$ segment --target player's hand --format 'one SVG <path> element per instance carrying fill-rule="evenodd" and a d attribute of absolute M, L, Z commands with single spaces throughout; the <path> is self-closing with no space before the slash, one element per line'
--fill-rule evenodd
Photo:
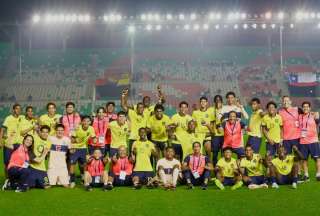
<path fill-rule="evenodd" d="M 126 88 L 122 91 L 122 95 L 124 96 L 128 95 L 129 90 L 130 89 Z"/>
<path fill-rule="evenodd" d="M 74 154 L 76 150 L 75 148 L 71 148 L 70 150 L 69 148 L 69 152 L 72 154 Z"/>

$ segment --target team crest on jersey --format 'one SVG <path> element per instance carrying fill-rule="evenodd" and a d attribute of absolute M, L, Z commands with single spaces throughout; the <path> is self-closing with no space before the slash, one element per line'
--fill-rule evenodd
<path fill-rule="evenodd" d="M 37 151 L 40 153 L 43 153 L 44 149 L 44 145 L 40 145 L 37 147 Z"/>
<path fill-rule="evenodd" d="M 147 147 L 145 148 L 149 148 L 149 144 L 144 145 Z"/>

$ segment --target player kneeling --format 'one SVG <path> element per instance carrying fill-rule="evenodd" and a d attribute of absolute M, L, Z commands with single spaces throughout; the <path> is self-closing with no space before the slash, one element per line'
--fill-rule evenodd
<path fill-rule="evenodd" d="M 281 145 L 278 149 L 278 157 L 274 158 L 270 163 L 269 161 L 269 166 L 271 178 L 272 188 L 279 188 L 278 184 L 279 185 L 292 184 L 292 188 L 296 189 L 297 187 L 298 175 L 298 163 L 301 158 L 303 158 L 303 156 L 296 146 L 293 146 L 293 154 L 287 155 L 287 153 L 284 147 L 282 146 Z"/>
<path fill-rule="evenodd" d="M 244 184 L 248 186 L 249 189 L 266 188 L 268 188 L 267 182 L 264 173 L 265 160 L 259 155 L 261 154 L 254 154 L 253 148 L 249 145 L 245 147 L 245 158 L 242 158 L 240 164 L 240 170 Z"/>
<path fill-rule="evenodd" d="M 88 156 L 87 161 L 86 170 L 84 173 L 84 184 L 87 191 L 92 191 L 92 187 L 101 187 L 103 184 L 103 189 L 105 190 L 107 189 L 108 175 L 106 171 L 105 170 L 105 166 L 108 162 L 108 159 L 103 157 L 102 153 L 100 149 L 94 149 L 93 154 L 92 156 Z"/>
<path fill-rule="evenodd" d="M 210 162 L 208 157 L 204 155 L 201 154 L 201 144 L 198 142 L 194 142 L 193 145 L 193 153 L 189 155 L 184 159 L 183 168 L 183 175 L 187 183 L 188 189 L 193 189 L 194 185 L 201 185 L 202 190 L 206 190 L 210 176 L 210 171 L 213 170 L 212 164 Z"/>
<path fill-rule="evenodd" d="M 218 162 L 215 169 L 216 173 L 216 178 L 214 181 L 216 185 L 219 189 L 223 190 L 226 188 L 223 186 L 232 186 L 230 190 L 235 190 L 241 187 L 243 184 L 240 173 L 238 167 L 236 159 L 232 158 L 232 148 L 228 147 L 223 150 L 223 156 Z"/>
<path fill-rule="evenodd" d="M 106 189 L 108 190 L 112 190 L 114 185 L 115 186 L 128 186 L 132 185 L 132 181 L 133 163 L 132 159 L 128 157 L 127 150 L 128 149 L 124 146 L 120 146 L 118 150 L 118 154 L 113 156 L 111 160 L 111 167 L 110 167 L 108 183 Z"/>
<path fill-rule="evenodd" d="M 176 159 L 175 158 L 175 153 L 173 147 L 166 147 L 165 150 L 165 158 L 160 159 L 157 163 L 157 169 L 158 177 L 160 182 L 166 190 L 170 189 L 174 190 L 176 189 L 177 181 L 179 176 L 180 168 L 180 162 Z"/>

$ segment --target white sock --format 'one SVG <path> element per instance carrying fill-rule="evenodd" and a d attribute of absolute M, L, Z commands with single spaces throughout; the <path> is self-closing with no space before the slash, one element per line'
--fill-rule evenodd
<path fill-rule="evenodd" d="M 173 171 L 173 186 L 176 186 L 179 174 L 179 169 L 177 168 L 176 167 Z"/>
<path fill-rule="evenodd" d="M 166 175 L 163 169 L 160 169 L 159 172 L 160 181 L 163 182 L 164 186 L 165 185 L 167 184 L 167 180 Z"/>
<path fill-rule="evenodd" d="M 304 173 L 304 176 L 309 177 L 309 173 L 307 172 L 308 173 Z"/>

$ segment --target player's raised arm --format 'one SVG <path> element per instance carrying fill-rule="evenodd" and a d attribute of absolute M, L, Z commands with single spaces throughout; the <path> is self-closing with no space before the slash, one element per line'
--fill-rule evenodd
<path fill-rule="evenodd" d="M 127 88 L 123 90 L 121 96 L 121 105 L 122 109 L 126 112 L 128 112 L 128 110 L 133 108 L 132 106 L 128 105 L 128 95 L 129 91 Z"/>
<path fill-rule="evenodd" d="M 164 104 L 166 102 L 164 92 L 163 94 L 162 89 L 160 85 L 157 86 L 158 95 L 158 99 L 159 99 L 158 103 L 160 104 Z"/>

